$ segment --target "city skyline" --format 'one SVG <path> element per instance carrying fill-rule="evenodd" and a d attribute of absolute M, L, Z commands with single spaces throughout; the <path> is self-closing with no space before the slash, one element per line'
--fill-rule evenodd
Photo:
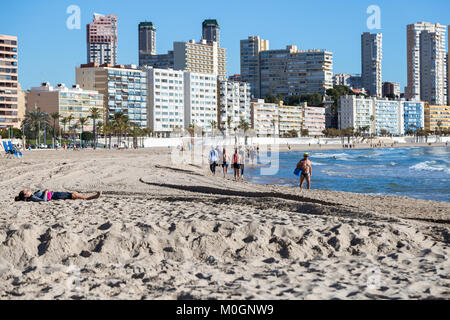
<path fill-rule="evenodd" d="M 13 3 L 7 3 L 2 11 L 8 14 L 0 20 L 0 34 L 19 36 L 20 65 L 19 80 L 25 90 L 45 81 L 53 83 L 74 83 L 73 67 L 85 62 L 86 42 L 86 25 L 91 22 L 93 13 L 110 14 L 118 14 L 118 64 L 138 64 L 138 38 L 137 25 L 143 21 L 152 21 L 158 30 L 158 53 L 164 53 L 171 49 L 174 41 L 201 40 L 201 23 L 206 19 L 217 19 L 220 25 L 221 35 L 221 46 L 227 49 L 227 66 L 228 75 L 240 73 L 240 41 L 254 35 L 270 41 L 271 48 L 282 48 L 289 44 L 297 45 L 301 49 L 325 49 L 334 53 L 334 73 L 360 73 L 360 37 L 363 32 L 383 33 L 383 81 L 399 82 L 402 92 L 407 83 L 406 50 L 406 25 L 423 21 L 446 25 L 450 24 L 445 18 L 446 8 L 450 9 L 450 4 L 445 1 L 436 1 L 431 4 L 424 4 L 417 1 L 399 1 L 394 4 L 382 0 L 375 4 L 381 8 L 381 29 L 368 30 L 366 22 L 370 15 L 365 12 L 372 3 L 368 1 L 349 1 L 344 10 L 339 4 L 329 2 L 319 10 L 315 5 L 308 3 L 289 3 L 291 10 L 285 10 L 285 6 L 278 4 L 276 8 L 267 2 L 257 2 L 261 8 L 255 18 L 249 18 L 248 11 L 254 9 L 255 2 L 240 4 L 231 8 L 222 8 L 215 3 L 205 7 L 206 1 L 198 1 L 189 11 L 186 4 L 177 2 L 175 11 L 166 4 L 160 3 L 149 4 L 141 1 L 134 1 L 140 8 L 110 1 L 97 1 L 94 5 L 82 0 L 77 3 L 81 10 L 81 29 L 67 30 L 66 21 L 69 16 L 65 11 L 72 3 L 63 0 L 53 4 L 50 0 L 30 4 L 25 8 Z M 60 39 L 54 42 L 35 35 L 47 35 Z M 403 11 L 401 15 L 394 13 L 399 10 Z M 271 17 L 271 23 L 267 23 L 267 17 Z M 308 15 L 298 14 L 307 11 Z M 19 23 L 26 20 L 28 24 Z M 39 23 L 43 19 L 47 23 Z M 35 27 L 29 28 L 29 23 Z"/>

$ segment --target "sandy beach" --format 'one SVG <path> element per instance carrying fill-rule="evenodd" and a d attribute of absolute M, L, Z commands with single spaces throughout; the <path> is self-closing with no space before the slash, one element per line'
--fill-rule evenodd
<path fill-rule="evenodd" d="M 318 190 L 302 191 L 287 187 L 236 182 L 217 176 L 212 178 L 206 166 L 172 164 L 168 148 L 139 150 L 34 151 L 25 152 L 22 161 L 1 159 L 0 201 L 2 205 L 0 220 L 0 299 L 342 299 L 450 299 L 450 203 L 383 196 L 377 196 Z M 36 190 L 49 188 L 54 191 L 87 192 L 103 191 L 103 197 L 93 201 L 55 201 L 46 203 L 14 202 L 14 196 L 24 188 Z"/>

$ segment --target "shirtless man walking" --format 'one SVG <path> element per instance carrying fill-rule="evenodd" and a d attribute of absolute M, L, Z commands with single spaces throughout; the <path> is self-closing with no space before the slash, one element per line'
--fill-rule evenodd
<path fill-rule="evenodd" d="M 297 164 L 297 168 L 301 170 L 300 181 L 300 190 L 304 190 L 303 189 L 304 180 L 306 179 L 307 183 L 307 190 L 311 189 L 312 164 L 309 158 L 309 154 L 305 153 L 303 159 Z"/>

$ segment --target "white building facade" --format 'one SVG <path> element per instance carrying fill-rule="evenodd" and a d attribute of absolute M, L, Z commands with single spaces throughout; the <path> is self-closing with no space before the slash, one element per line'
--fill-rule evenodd
<path fill-rule="evenodd" d="M 235 128 L 237 128 L 242 120 L 246 121 L 250 126 L 251 120 L 251 88 L 250 83 L 233 81 L 219 81 L 219 105 L 218 124 L 220 129 L 226 133 L 230 133 Z"/>
<path fill-rule="evenodd" d="M 374 106 L 375 120 L 375 128 L 376 134 L 380 134 L 384 131 L 392 135 L 401 135 L 404 133 L 403 122 L 403 117 L 401 107 L 401 101 L 397 100 L 391 100 L 373 99 Z"/>
<path fill-rule="evenodd" d="M 191 72 L 184 72 L 184 88 L 185 92 L 184 99 L 184 121 L 185 129 L 193 125 L 200 127 L 206 132 L 212 132 L 217 125 L 218 109 L 217 103 L 218 89 L 217 91 L 218 84 L 216 75 Z"/>
<path fill-rule="evenodd" d="M 184 72 L 167 69 L 163 69 L 147 68 L 145 67 L 141 69 L 147 73 L 147 87 L 148 93 L 147 105 L 148 125 L 153 131 L 156 136 L 169 136 L 171 132 L 185 129 L 184 114 L 185 103 L 184 102 Z"/>

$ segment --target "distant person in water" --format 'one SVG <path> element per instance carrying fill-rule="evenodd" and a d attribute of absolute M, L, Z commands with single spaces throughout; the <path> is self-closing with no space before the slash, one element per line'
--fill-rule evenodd
<path fill-rule="evenodd" d="M 60 192 L 53 192 L 48 189 L 44 190 L 40 190 L 34 193 L 29 190 L 24 190 L 20 192 L 18 196 L 15 197 L 15 201 L 36 202 L 45 202 L 55 200 L 93 200 L 97 199 L 101 196 L 101 192 L 99 192 L 94 195 L 83 195 L 78 193 Z"/>
<path fill-rule="evenodd" d="M 312 168 L 312 164 L 310 160 L 309 159 L 309 154 L 305 153 L 303 159 L 297 164 L 297 168 L 301 170 L 300 179 L 300 190 L 303 190 L 303 185 L 306 178 L 307 186 L 307 190 L 311 189 L 311 182 Z"/>

